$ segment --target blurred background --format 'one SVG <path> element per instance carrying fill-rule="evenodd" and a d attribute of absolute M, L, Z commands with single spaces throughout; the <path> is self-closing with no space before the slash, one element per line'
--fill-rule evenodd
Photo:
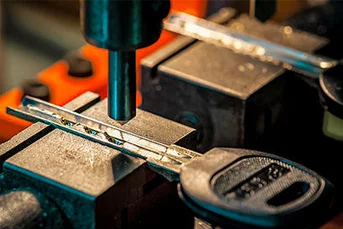
<path fill-rule="evenodd" d="M 79 22 L 79 1 L 77 0 L 17 0 L 0 0 L 0 94 L 20 84 L 25 79 L 33 76 L 61 58 L 69 51 L 75 50 L 85 44 L 84 40 L 80 31 Z M 278 9 L 272 20 L 279 21 L 285 20 L 289 16 L 307 7 L 325 2 L 325 0 L 278 0 Z M 212 13 L 224 6 L 231 6 L 242 12 L 248 12 L 249 0 L 208 0 L 208 14 Z"/>
<path fill-rule="evenodd" d="M 78 1 L 60 1 L 32 1 L 0 0 L 1 4 L 1 25 L 0 66 L 0 93 L 10 89 L 18 85 L 26 78 L 33 76 L 63 57 L 68 51 L 77 49 L 85 43 L 79 28 L 78 9 L 79 6 Z"/>

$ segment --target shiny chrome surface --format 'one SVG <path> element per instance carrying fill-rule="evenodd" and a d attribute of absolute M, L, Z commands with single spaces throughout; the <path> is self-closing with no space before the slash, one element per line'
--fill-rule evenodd
<path fill-rule="evenodd" d="M 187 36 L 191 37 L 213 44 L 227 48 L 236 53 L 249 56 L 284 68 L 288 70 L 292 70 L 310 77 L 318 78 L 323 71 L 337 65 L 338 61 L 324 57 L 317 56 L 271 42 L 235 32 L 224 26 L 199 18 L 183 13 L 177 12 L 170 15 L 164 23 L 165 29 Z"/>

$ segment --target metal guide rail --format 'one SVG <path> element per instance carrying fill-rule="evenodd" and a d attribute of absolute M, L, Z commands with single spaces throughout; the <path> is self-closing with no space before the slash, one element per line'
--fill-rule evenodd
<path fill-rule="evenodd" d="M 33 98 L 29 96 L 25 96 L 20 107 L 16 109 L 8 107 L 7 112 L 13 115 L 29 121 L 40 121 L 44 123 L 52 125 L 63 130 L 101 144 L 117 149 L 126 154 L 144 159 L 152 166 L 158 168 L 163 168 L 172 173 L 178 174 L 180 170 L 180 166 L 195 157 L 197 157 L 201 154 L 187 150 L 180 150 L 177 146 L 171 145 L 169 146 L 135 134 L 114 126 L 102 122 L 66 109 L 38 99 Z"/>
<path fill-rule="evenodd" d="M 175 12 L 168 17 L 164 22 L 164 28 L 167 30 L 207 42 L 219 46 L 227 48 L 238 54 L 247 55 L 253 58 L 279 66 L 289 70 L 292 70 L 310 77 L 317 78 L 327 69 L 334 67 L 340 62 L 326 57 L 318 56 L 303 52 L 284 46 L 264 40 L 232 31 L 227 27 L 185 13 Z"/>

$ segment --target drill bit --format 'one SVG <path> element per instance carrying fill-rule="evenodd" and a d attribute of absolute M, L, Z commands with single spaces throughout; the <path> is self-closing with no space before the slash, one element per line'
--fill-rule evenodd
<path fill-rule="evenodd" d="M 126 121 L 131 119 L 135 117 L 136 111 L 136 69 L 135 62 L 136 56 L 135 51 L 109 51 L 109 69 L 108 76 L 109 74 L 108 87 L 108 114 L 112 119 L 120 121 Z"/>
<path fill-rule="evenodd" d="M 86 41 L 95 46 L 109 50 L 108 83 L 108 113 L 109 117 L 122 123 L 130 120 L 135 117 L 136 97 L 135 50 L 149 46 L 157 41 L 160 36 L 162 29 L 162 19 L 167 16 L 170 8 L 170 2 L 166 0 L 155 0 L 153 1 L 139 0 L 80 0 L 81 24 L 82 31 Z"/>

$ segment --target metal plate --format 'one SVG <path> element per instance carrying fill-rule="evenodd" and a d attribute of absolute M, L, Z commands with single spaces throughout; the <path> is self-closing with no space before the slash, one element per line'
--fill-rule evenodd
<path fill-rule="evenodd" d="M 40 138 L 54 129 L 45 124 L 41 123 L 35 123 L 16 135 L 11 139 L 4 143 L 0 147 L 0 172 L 2 168 L 3 161 L 33 142 Z M 77 112 L 81 112 L 87 109 L 87 108 L 100 101 L 100 95 L 90 92 L 86 92 L 77 98 L 68 103 L 63 107 Z"/>
<path fill-rule="evenodd" d="M 152 206 L 141 204 L 148 200 L 156 206 L 160 205 L 158 201 L 171 194 L 171 188 L 155 181 L 157 175 L 144 166 L 144 160 L 124 155 L 119 151 L 98 144 L 72 134 L 67 133 L 54 128 L 51 132 L 44 136 L 24 144 L 15 155 L 6 160 L 4 164 L 4 174 L 6 182 L 6 189 L 21 187 L 30 187 L 37 190 L 55 201 L 75 228 L 93 228 L 98 227 L 107 228 L 110 224 L 112 228 L 121 228 L 123 223 L 134 220 L 133 215 L 138 216 Z M 194 130 L 145 112 L 140 112 L 136 121 L 125 124 L 122 128 L 130 128 L 139 130 L 143 135 L 145 120 L 152 120 L 158 124 L 147 125 L 149 128 L 145 134 L 151 137 L 167 134 L 167 132 L 160 131 L 159 125 L 167 127 L 174 135 L 165 137 L 165 142 L 176 143 Z M 85 114 L 97 119 L 107 120 L 106 105 L 106 99 L 88 109 Z M 148 135 L 152 131 L 157 135 Z M 131 216 L 124 212 L 129 210 Z M 22 135 L 23 141 L 26 135 Z M 156 191 L 159 195 L 153 195 Z M 13 147 L 17 146 L 14 141 Z M 151 187 L 148 189 L 144 186 Z"/>
<path fill-rule="evenodd" d="M 116 184 L 120 180 L 143 164 L 146 161 L 135 158 L 122 156 L 120 151 L 95 143 L 78 136 L 70 134 L 60 130 L 53 130 L 52 132 L 27 147 L 17 154 L 7 160 L 6 164 L 19 167 L 46 178 L 92 196 L 97 196 Z M 157 141 L 163 140 L 166 143 L 173 144 L 194 130 L 171 121 L 150 114 L 146 112 L 137 112 L 140 113 L 136 118 L 122 126 L 123 129 L 129 130 L 138 135 L 149 136 L 149 139 Z M 120 125 L 107 117 L 106 108 L 106 99 L 93 107 L 84 113 L 88 116 L 109 122 L 114 125 Z"/>

